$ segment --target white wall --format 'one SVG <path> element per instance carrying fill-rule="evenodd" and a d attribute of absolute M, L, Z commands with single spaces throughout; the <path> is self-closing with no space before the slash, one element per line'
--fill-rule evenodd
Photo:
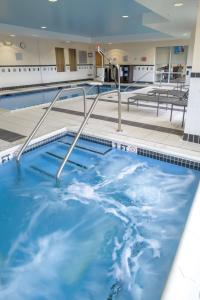
<path fill-rule="evenodd" d="M 87 64 L 83 65 L 78 65 L 77 71 L 71 73 L 68 66 L 66 66 L 65 72 L 57 72 L 56 68 L 55 47 L 61 47 L 65 49 L 65 61 L 66 65 L 69 65 L 68 48 L 73 48 L 77 49 L 77 63 L 79 64 L 78 57 L 78 50 L 84 50 L 88 52 L 93 52 L 93 46 L 88 44 L 78 43 L 68 43 L 44 39 L 30 38 L 13 38 L 2 35 L 0 37 L 0 88 L 3 87 L 34 84 L 63 81 L 85 79 L 93 78 L 93 58 L 88 57 Z M 16 60 L 16 53 L 22 53 L 22 60 Z M 4 45 L 4 41 L 11 41 L 13 45 L 9 46 Z M 25 49 L 20 48 L 20 41 L 26 45 Z"/>
<path fill-rule="evenodd" d="M 190 91 L 188 105 L 187 117 L 186 121 L 185 132 L 187 134 L 197 135 L 200 136 L 200 123 L 199 119 L 200 113 L 200 61 L 199 57 L 200 51 L 200 4 L 199 4 L 197 21 L 194 46 L 193 57 L 192 72 L 194 72 L 194 77 L 190 79 Z"/>

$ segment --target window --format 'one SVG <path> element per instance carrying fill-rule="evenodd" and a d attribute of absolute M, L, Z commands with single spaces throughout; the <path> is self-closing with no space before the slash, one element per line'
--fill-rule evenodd
<path fill-rule="evenodd" d="M 87 52 L 85 51 L 79 51 L 79 64 L 87 64 Z"/>
<path fill-rule="evenodd" d="M 185 80 L 185 79 L 187 60 L 188 47 L 186 46 L 175 46 L 171 47 L 158 47 L 156 50 L 156 81 L 167 82 L 176 82 L 178 79 Z"/>
<path fill-rule="evenodd" d="M 77 71 L 77 60 L 76 53 L 76 49 L 69 49 L 69 59 L 70 71 Z"/>
<path fill-rule="evenodd" d="M 65 63 L 64 48 L 56 48 L 58 47 L 55 48 L 56 60 L 57 72 L 65 72 Z"/>

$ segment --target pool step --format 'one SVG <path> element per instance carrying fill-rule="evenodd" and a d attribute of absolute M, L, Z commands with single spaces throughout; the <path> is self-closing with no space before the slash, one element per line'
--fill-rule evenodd
<path fill-rule="evenodd" d="M 79 139 L 76 146 L 70 156 L 64 168 L 64 176 L 70 176 L 71 172 L 78 172 L 75 170 L 85 171 L 97 165 L 101 161 L 102 157 L 108 153 L 112 150 L 111 146 L 102 144 L 99 144 L 95 142 L 82 139 Z M 31 170 L 43 175 L 53 178 L 55 178 L 60 166 L 70 147 L 75 137 L 69 134 L 68 136 L 61 138 L 50 146 L 46 147 L 41 151 L 34 158 L 34 164 L 30 166 Z"/>
<path fill-rule="evenodd" d="M 55 178 L 55 174 L 52 174 L 48 172 L 47 171 L 40 168 L 36 166 L 32 165 L 30 167 L 31 169 L 40 173 L 49 177 L 54 178 Z"/>
<path fill-rule="evenodd" d="M 101 157 L 95 153 L 90 152 L 82 150 L 82 149 L 75 148 L 71 154 L 69 158 L 69 160 L 75 164 L 82 166 L 85 166 L 87 170 L 88 169 L 92 167 L 98 163 L 101 159 Z M 62 143 L 57 143 L 56 149 L 50 149 L 52 150 L 47 152 L 49 152 L 59 159 L 63 159 L 68 151 L 70 146 Z"/>
<path fill-rule="evenodd" d="M 79 149 L 85 151 L 91 152 L 98 155 L 105 155 L 112 150 L 112 147 L 108 145 L 100 144 L 94 141 L 90 141 L 86 140 L 80 138 L 77 142 L 75 149 Z M 74 136 L 68 135 L 57 142 L 65 144 L 70 146 L 72 143 L 74 139 Z"/>
<path fill-rule="evenodd" d="M 91 152 L 96 154 L 99 155 L 105 155 L 112 150 L 110 149 L 112 148 L 105 150 L 107 151 L 98 151 L 84 146 L 80 146 L 78 145 L 74 147 L 76 148 L 74 149 L 79 149 L 85 151 Z M 71 146 L 71 143 L 66 142 L 61 140 L 57 141 L 62 144 L 64 144 L 70 146 Z"/>
<path fill-rule="evenodd" d="M 56 159 L 50 156 L 46 155 L 46 153 L 40 153 L 40 155 L 34 160 L 34 164 L 30 165 L 30 169 L 35 172 L 35 171 L 39 174 L 47 176 L 52 178 L 56 178 L 55 177 L 60 165 Z M 67 170 L 67 174 L 70 174 L 74 169 L 71 164 L 67 164 L 65 167 L 65 170 Z"/>
<path fill-rule="evenodd" d="M 69 159 L 68 162 L 68 163 L 84 169 L 88 169 L 88 167 L 82 164 L 81 164 Z M 46 154 L 60 160 L 63 160 L 64 156 L 61 156 L 55 153 L 50 152 L 46 152 Z"/>

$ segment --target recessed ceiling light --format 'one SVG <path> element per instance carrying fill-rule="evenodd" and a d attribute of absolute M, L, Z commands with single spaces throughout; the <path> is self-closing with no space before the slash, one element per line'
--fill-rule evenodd
<path fill-rule="evenodd" d="M 11 34 L 10 33 L 10 37 L 15 37 L 17 35 Z"/>
<path fill-rule="evenodd" d="M 50 2 L 57 2 L 59 0 L 47 0 Z"/>
<path fill-rule="evenodd" d="M 46 29 L 48 27 L 45 26 L 41 26 L 41 29 Z"/>
<path fill-rule="evenodd" d="M 129 16 L 127 15 L 123 15 L 122 18 L 129 18 Z"/>
<path fill-rule="evenodd" d="M 173 5 L 176 7 L 180 7 L 184 5 L 183 2 L 178 2 Z"/>

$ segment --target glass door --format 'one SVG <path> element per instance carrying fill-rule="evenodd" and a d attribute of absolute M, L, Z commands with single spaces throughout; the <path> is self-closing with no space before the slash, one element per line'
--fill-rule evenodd
<path fill-rule="evenodd" d="M 156 75 L 155 77 L 157 82 L 170 83 L 184 82 L 185 81 L 186 73 L 187 59 L 188 51 L 188 46 L 174 46 L 172 47 L 160 47 L 156 48 Z"/>

